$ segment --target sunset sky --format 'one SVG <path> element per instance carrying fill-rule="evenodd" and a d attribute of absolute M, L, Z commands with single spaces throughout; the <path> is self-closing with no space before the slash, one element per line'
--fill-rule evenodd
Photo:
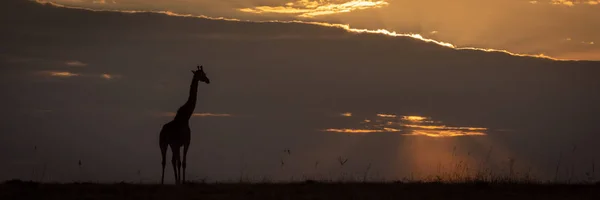
<path fill-rule="evenodd" d="M 600 10 L 600 1 L 596 0 L 474 0 L 431 0 L 427 1 L 405 0 L 311 0 L 288 1 L 282 0 L 225 0 L 221 1 L 203 0 L 54 0 L 50 1 L 67 6 L 104 10 L 139 11 L 166 11 L 178 14 L 256 21 L 288 21 L 297 20 L 305 22 L 322 22 L 348 25 L 352 28 L 373 30 L 382 29 L 401 34 L 418 34 L 423 37 L 449 43 L 459 47 L 470 47 L 503 50 L 521 54 L 545 55 L 562 59 L 589 60 L 600 60 Z"/>
<path fill-rule="evenodd" d="M 600 130 L 597 120 L 600 110 L 600 54 L 599 1 L 458 0 L 454 1 L 284 1 L 262 0 L 247 1 L 137 0 L 60 0 L 53 1 L 2 0 L 0 4 L 0 90 L 4 92 L 0 104 L 0 181 L 14 178 L 61 182 L 84 181 L 115 182 L 123 180 L 155 183 L 160 177 L 160 156 L 158 135 L 162 125 L 170 121 L 187 98 L 193 69 L 202 64 L 212 83 L 199 85 L 196 110 L 190 121 L 192 137 L 188 163 L 190 180 L 237 181 L 242 175 L 255 180 L 298 180 L 302 177 L 336 179 L 342 174 L 363 178 L 368 166 L 373 180 L 396 180 L 410 176 L 421 178 L 451 171 L 457 163 L 467 164 L 472 171 L 490 169 L 499 174 L 506 174 L 510 162 L 515 162 L 515 171 L 532 173 L 540 179 L 585 179 L 593 163 L 600 160 Z M 166 181 L 173 182 L 171 167 L 167 166 Z M 338 159 L 349 159 L 342 168 Z M 555 171 L 558 160 L 565 164 Z"/>

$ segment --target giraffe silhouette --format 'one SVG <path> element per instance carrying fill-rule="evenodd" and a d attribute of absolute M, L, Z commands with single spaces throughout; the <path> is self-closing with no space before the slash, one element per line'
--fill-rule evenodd
<path fill-rule="evenodd" d="M 198 66 L 196 71 L 192 69 L 193 77 L 190 87 L 189 96 L 185 104 L 179 108 L 173 120 L 163 125 L 159 138 L 159 142 L 162 158 L 162 169 L 161 184 L 164 184 L 164 178 L 165 162 L 167 147 L 170 146 L 172 153 L 172 158 L 171 162 L 173 167 L 176 184 L 181 183 L 181 178 L 184 177 L 182 182 L 185 182 L 186 159 L 191 137 L 191 130 L 189 127 L 189 120 L 193 114 L 195 108 L 197 97 L 198 82 L 201 81 L 209 85 L 210 81 L 203 70 L 203 66 Z M 180 155 L 180 149 L 183 145 L 183 162 L 181 162 Z M 182 177 L 181 171 L 182 166 L 183 168 L 183 175 Z"/>

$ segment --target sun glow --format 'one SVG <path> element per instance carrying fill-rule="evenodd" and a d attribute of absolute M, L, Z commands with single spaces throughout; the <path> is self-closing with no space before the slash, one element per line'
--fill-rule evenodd
<path fill-rule="evenodd" d="M 385 1 L 381 0 L 380 1 L 362 0 L 354 0 L 343 3 L 334 3 L 327 1 L 320 1 L 298 0 L 300 1 L 286 3 L 285 6 L 259 6 L 251 8 L 242 8 L 237 10 L 244 12 L 260 14 L 265 13 L 290 14 L 298 14 L 297 17 L 302 17 L 309 18 L 322 15 L 328 15 L 342 13 L 351 12 L 355 10 L 360 10 L 372 8 L 379 8 L 390 4 Z"/>

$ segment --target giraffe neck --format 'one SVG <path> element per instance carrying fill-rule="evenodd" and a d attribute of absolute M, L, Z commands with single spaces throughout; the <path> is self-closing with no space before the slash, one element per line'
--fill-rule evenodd
<path fill-rule="evenodd" d="M 188 121 L 191 117 L 193 115 L 197 99 L 198 80 L 192 80 L 190 87 L 189 95 L 188 99 L 184 105 L 180 107 L 176 114 L 175 119 L 177 121 Z"/>
<path fill-rule="evenodd" d="M 189 95 L 188 99 L 186 103 L 187 104 L 193 105 L 192 110 L 193 111 L 196 104 L 197 98 L 198 81 L 196 80 L 192 80 L 190 87 Z"/>

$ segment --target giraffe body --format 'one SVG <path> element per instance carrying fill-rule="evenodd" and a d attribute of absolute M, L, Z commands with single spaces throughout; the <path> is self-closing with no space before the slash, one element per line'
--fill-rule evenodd
<path fill-rule="evenodd" d="M 174 173 L 176 184 L 178 184 L 185 181 L 185 173 L 188 149 L 190 144 L 191 136 L 191 130 L 189 126 L 189 120 L 193 114 L 195 108 L 198 84 L 199 81 L 209 84 L 210 82 L 203 70 L 202 67 L 198 67 L 198 70 L 192 71 L 194 75 L 190 88 L 190 94 L 186 103 L 178 109 L 175 118 L 171 121 L 163 125 L 159 137 L 159 142 L 162 158 L 162 169 L 161 184 L 164 184 L 164 171 L 166 163 L 166 153 L 169 146 L 172 152 L 172 157 L 171 161 Z M 183 147 L 183 163 L 180 157 L 181 147 Z"/>

